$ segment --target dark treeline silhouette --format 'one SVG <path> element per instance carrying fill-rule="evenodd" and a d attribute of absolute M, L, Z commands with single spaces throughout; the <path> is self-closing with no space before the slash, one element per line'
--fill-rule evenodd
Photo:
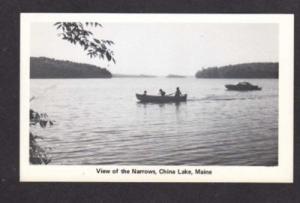
<path fill-rule="evenodd" d="M 154 78 L 158 76 L 153 75 L 139 74 L 140 75 L 128 74 L 113 74 L 113 77 L 116 78 Z"/>
<path fill-rule="evenodd" d="M 94 65 L 80 63 L 70 62 L 72 61 L 67 61 L 52 59 L 44 57 L 31 57 L 30 60 L 30 78 L 110 78 L 113 76 L 112 75 L 107 69 L 98 67 Z"/>
<path fill-rule="evenodd" d="M 169 78 L 184 78 L 187 76 L 180 75 L 170 74 L 165 77 Z"/>
<path fill-rule="evenodd" d="M 224 66 L 220 67 L 212 67 L 206 68 L 201 70 L 196 73 L 196 78 L 278 78 L 278 63 L 243 63 L 245 64 L 240 64 Z"/>

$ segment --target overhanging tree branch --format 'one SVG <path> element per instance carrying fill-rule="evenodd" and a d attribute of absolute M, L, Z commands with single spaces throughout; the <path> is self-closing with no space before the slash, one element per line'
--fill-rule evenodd
<path fill-rule="evenodd" d="M 85 28 L 89 26 L 92 27 L 101 27 L 103 26 L 99 23 L 95 22 L 88 22 L 84 23 L 78 22 L 57 22 L 53 25 L 61 32 L 57 35 L 62 38 L 60 39 L 66 40 L 71 43 L 76 45 L 78 44 L 86 51 L 88 56 L 92 58 L 98 57 L 101 59 L 105 59 L 109 61 L 114 61 L 112 62 L 116 63 L 114 56 L 114 52 L 109 48 L 110 46 L 114 45 L 114 42 L 110 40 L 106 40 L 94 38 L 93 33 L 87 29 Z"/>

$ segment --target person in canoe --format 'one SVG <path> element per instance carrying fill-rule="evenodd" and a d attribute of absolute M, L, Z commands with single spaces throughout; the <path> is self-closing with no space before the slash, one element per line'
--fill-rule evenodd
<path fill-rule="evenodd" d="M 179 87 L 176 88 L 175 97 L 180 97 L 182 94 L 179 88 Z"/>
<path fill-rule="evenodd" d="M 146 96 L 147 95 L 147 91 L 145 90 L 143 95 Z"/>
<path fill-rule="evenodd" d="M 166 92 L 161 89 L 159 89 L 159 92 L 161 96 L 165 96 L 166 93 L 164 93 Z"/>

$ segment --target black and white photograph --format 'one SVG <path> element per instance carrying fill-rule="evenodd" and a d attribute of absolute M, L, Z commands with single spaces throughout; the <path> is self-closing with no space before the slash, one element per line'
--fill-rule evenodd
<path fill-rule="evenodd" d="M 21 123 L 20 152 L 21 181 L 79 181 L 188 182 L 292 182 L 293 154 L 293 15 L 266 15 L 210 14 L 204 15 L 160 14 L 21 14 Z"/>

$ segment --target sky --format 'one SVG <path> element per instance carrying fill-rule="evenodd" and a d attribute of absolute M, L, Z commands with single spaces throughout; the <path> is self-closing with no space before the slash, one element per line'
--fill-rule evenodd
<path fill-rule="evenodd" d="M 111 40 L 115 43 L 111 48 L 115 54 L 116 64 L 98 58 L 92 59 L 88 56 L 79 45 L 75 45 L 61 39 L 57 36 L 58 32 L 52 23 L 32 23 L 30 31 L 30 55 L 37 57 L 41 56 L 64 60 L 92 64 L 106 68 L 113 73 L 132 74 L 148 74 L 161 76 L 170 74 L 189 75 L 194 75 L 198 70 L 208 67 L 251 62 L 278 62 L 278 50 L 279 36 L 277 24 L 247 23 L 155 23 L 109 23 L 101 22 L 103 27 L 92 28 L 91 30 L 96 38 L 101 39 Z"/>

